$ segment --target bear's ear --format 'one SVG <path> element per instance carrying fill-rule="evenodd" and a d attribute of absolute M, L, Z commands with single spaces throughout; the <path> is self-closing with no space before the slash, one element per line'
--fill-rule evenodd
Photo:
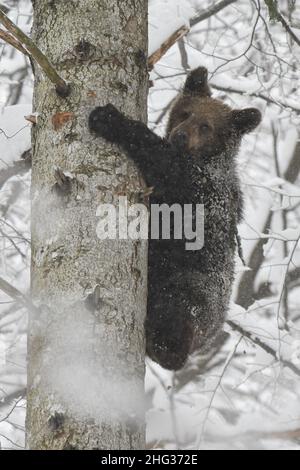
<path fill-rule="evenodd" d="M 252 131 L 260 124 L 262 117 L 261 113 L 258 109 L 254 108 L 248 108 L 241 110 L 233 110 L 232 112 L 231 119 L 233 126 L 239 133 L 244 134 L 248 133 Z"/>
<path fill-rule="evenodd" d="M 211 96 L 211 92 L 208 83 L 208 73 L 206 67 L 199 67 L 191 72 L 188 76 L 184 88 L 183 93 L 189 95 L 197 96 L 202 97 L 207 97 Z"/>

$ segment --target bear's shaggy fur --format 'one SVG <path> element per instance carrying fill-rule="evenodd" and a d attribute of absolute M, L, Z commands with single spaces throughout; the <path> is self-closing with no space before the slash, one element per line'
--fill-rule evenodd
<path fill-rule="evenodd" d="M 203 204 L 205 209 L 205 247 L 198 251 L 186 251 L 185 246 L 186 240 L 149 240 L 149 291 L 146 330 L 147 352 L 151 359 L 168 369 L 175 370 L 182 368 L 190 354 L 196 351 L 207 354 L 221 332 L 228 308 L 234 276 L 237 226 L 242 217 L 242 199 L 235 161 L 243 135 L 255 129 L 261 120 L 261 113 L 255 109 L 233 110 L 222 102 L 212 98 L 207 79 L 207 69 L 200 67 L 189 74 L 183 90 L 179 95 L 170 115 L 166 139 L 161 139 L 142 123 L 128 119 L 111 105 L 96 108 L 90 115 L 89 124 L 91 131 L 111 142 L 120 145 L 135 162 L 140 169 L 148 186 L 155 187 L 150 199 L 150 204 Z"/>

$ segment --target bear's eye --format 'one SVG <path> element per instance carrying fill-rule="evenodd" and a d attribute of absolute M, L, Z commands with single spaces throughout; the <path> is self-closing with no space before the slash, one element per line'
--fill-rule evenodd
<path fill-rule="evenodd" d="M 187 112 L 182 112 L 182 114 L 180 116 L 181 120 L 183 121 L 187 120 L 190 116 L 190 113 L 186 111 Z"/>
<path fill-rule="evenodd" d="M 205 133 L 209 132 L 210 130 L 210 126 L 207 124 L 203 124 L 200 126 L 200 130 Z"/>

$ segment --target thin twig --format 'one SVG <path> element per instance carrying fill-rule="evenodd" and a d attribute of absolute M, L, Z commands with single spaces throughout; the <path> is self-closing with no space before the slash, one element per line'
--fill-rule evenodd
<path fill-rule="evenodd" d="M 0 423 L 3 422 L 4 422 L 10 417 L 13 412 L 17 407 L 21 400 L 23 400 L 23 396 L 20 396 L 15 402 L 12 407 L 9 411 L 4 417 L 0 419 Z"/>
<path fill-rule="evenodd" d="M 258 346 L 262 349 L 268 354 L 278 361 L 278 356 L 277 351 L 265 343 L 251 332 L 246 330 L 235 322 L 228 320 L 227 323 L 231 328 L 250 340 L 250 341 Z M 284 366 L 288 368 L 292 371 L 298 376 L 300 377 L 300 369 L 296 367 L 293 363 L 287 360 L 281 358 L 280 363 Z"/>
<path fill-rule="evenodd" d="M 201 445 L 202 444 L 207 423 L 211 409 L 217 393 L 221 385 L 223 379 L 227 371 L 227 370 L 231 363 L 243 338 L 243 336 L 241 336 L 236 344 L 234 348 L 229 354 L 227 358 L 226 362 L 219 378 L 218 379 L 217 384 L 214 390 L 210 399 L 208 407 L 202 424 L 201 428 L 197 437 L 196 445 L 195 449 L 200 449 Z"/>
<path fill-rule="evenodd" d="M 278 107 L 287 108 L 291 109 L 292 111 L 299 115 L 300 113 L 300 107 L 298 108 L 291 105 L 290 104 L 275 100 L 265 95 L 260 93 L 252 92 L 249 93 L 244 90 L 241 90 L 230 87 L 224 87 L 219 85 L 213 84 L 211 84 L 211 87 L 216 90 L 225 92 L 229 93 L 233 93 L 241 95 L 244 95 L 248 97 L 252 97 L 261 99 L 265 101 L 269 104 L 272 104 L 278 106 Z"/>
<path fill-rule="evenodd" d="M 185 71 L 187 73 L 191 68 L 189 64 L 188 55 L 186 50 L 185 43 L 183 38 L 181 38 L 178 42 L 178 46 L 181 58 L 181 63 L 182 67 Z"/>
<path fill-rule="evenodd" d="M 28 55 L 30 55 L 39 65 L 50 80 L 55 85 L 56 91 L 61 97 L 67 97 L 70 93 L 70 87 L 58 74 L 54 67 L 48 59 L 28 36 L 5 15 L 4 11 L 0 8 L 0 21 L 6 28 L 14 37 L 26 50 Z M 16 48 L 19 50 L 21 48 Z"/>
<path fill-rule="evenodd" d="M 193 17 L 190 21 L 190 26 L 192 27 L 201 22 L 215 15 L 220 11 L 226 7 L 232 4 L 237 2 L 237 0 L 223 0 L 218 3 L 205 11 Z"/>
<path fill-rule="evenodd" d="M 265 0 L 265 4 L 267 5 L 269 11 L 270 19 L 273 20 L 280 22 L 286 31 L 290 36 L 296 43 L 299 47 L 300 45 L 300 40 L 296 34 L 293 31 L 287 21 L 284 17 L 280 12 L 278 8 L 277 2 L 274 0 Z"/>

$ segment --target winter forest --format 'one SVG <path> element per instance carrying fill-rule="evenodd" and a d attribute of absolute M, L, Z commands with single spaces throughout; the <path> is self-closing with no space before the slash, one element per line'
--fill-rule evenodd
<path fill-rule="evenodd" d="M 76 68 L 72 98 L 57 98 L 53 85 L 22 43 L 12 38 L 5 25 L 0 25 L 0 450 L 34 448 L 74 448 L 76 441 L 81 449 L 95 447 L 92 434 L 97 431 L 104 443 L 102 448 L 138 449 L 141 444 L 143 425 L 130 424 L 128 417 L 142 414 L 145 402 L 146 449 L 245 450 L 299 450 L 300 446 L 300 144 L 300 0 L 134 0 L 134 4 L 148 9 L 148 61 L 149 77 L 128 75 L 131 81 L 109 90 L 110 65 L 104 52 L 93 61 L 92 37 L 102 33 L 104 38 L 113 30 L 118 1 L 110 0 L 110 16 L 104 8 L 99 26 L 88 9 L 85 18 L 79 18 L 86 6 L 109 2 L 92 0 L 0 0 L 1 11 L 41 48 L 67 82 Z M 236 254 L 235 283 L 225 327 L 224 341 L 206 357 L 193 356 L 184 368 L 175 372 L 165 370 L 146 356 L 145 396 L 142 328 L 143 316 L 130 324 L 128 319 L 134 309 L 145 311 L 146 282 L 135 273 L 146 272 L 146 245 L 97 245 L 90 235 L 88 226 L 95 223 L 96 205 L 90 210 L 86 203 L 86 193 L 92 199 L 100 188 L 109 203 L 111 180 L 121 194 L 128 185 L 136 190 L 141 184 L 134 166 L 118 154 L 116 166 L 110 149 L 107 164 L 102 151 L 97 178 L 94 172 L 97 165 L 85 152 L 95 153 L 95 139 L 90 136 L 87 125 L 88 114 L 96 105 L 113 101 L 138 119 L 144 119 L 148 111 L 148 126 L 160 136 L 164 136 L 169 112 L 190 70 L 200 66 L 207 67 L 213 96 L 238 109 L 253 107 L 262 111 L 262 121 L 255 131 L 244 137 L 239 154 L 238 169 L 245 198 L 244 222 L 239 226 L 240 252 Z M 92 313 L 84 319 L 80 305 L 83 300 L 88 312 L 91 303 L 98 302 L 106 322 L 95 321 Z M 76 202 L 62 202 L 60 207 L 52 208 L 67 186 L 76 187 Z M 99 91 L 98 67 L 103 67 L 106 91 Z M 120 272 L 105 278 L 104 270 L 113 270 L 117 258 Z M 115 352 L 120 344 L 121 351 L 129 345 L 126 360 Z M 143 83 L 148 85 L 148 110 L 141 108 L 147 91 Z M 44 188 L 50 180 L 55 189 L 48 194 Z M 88 277 L 97 270 L 96 285 Z M 132 35 L 129 25 L 121 34 Z M 75 10 L 81 30 L 76 31 Z M 118 68 L 119 55 L 111 55 Z M 90 29 L 89 36 L 83 36 L 84 27 Z M 81 82 L 85 88 L 83 99 L 80 94 Z M 27 376 L 30 384 L 30 392 L 27 398 Z M 139 381 L 133 383 L 133 375 L 138 374 Z M 67 158 L 72 168 L 63 165 Z M 117 431 L 111 423 L 118 420 Z M 32 161 L 32 138 L 35 142 Z"/>

